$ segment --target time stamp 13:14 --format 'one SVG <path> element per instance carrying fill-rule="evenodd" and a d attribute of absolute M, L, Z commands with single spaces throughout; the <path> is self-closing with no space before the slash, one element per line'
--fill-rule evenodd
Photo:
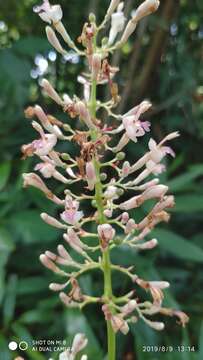
<path fill-rule="evenodd" d="M 196 351 L 194 346 L 179 345 L 175 346 L 163 346 L 165 345 L 159 346 L 148 346 L 144 345 L 142 348 L 142 351 L 145 352 L 179 352 L 194 352 Z"/>

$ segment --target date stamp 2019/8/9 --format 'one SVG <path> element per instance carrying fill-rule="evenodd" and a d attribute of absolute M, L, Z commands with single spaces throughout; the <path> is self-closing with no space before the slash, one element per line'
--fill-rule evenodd
<path fill-rule="evenodd" d="M 179 353 L 186 352 L 195 352 L 196 350 L 194 346 L 179 345 L 175 346 L 161 345 L 160 346 L 156 345 L 143 345 L 142 347 L 142 351 L 145 352 L 149 353 L 152 352 L 160 352 L 164 353 L 169 352 L 181 352 Z"/>

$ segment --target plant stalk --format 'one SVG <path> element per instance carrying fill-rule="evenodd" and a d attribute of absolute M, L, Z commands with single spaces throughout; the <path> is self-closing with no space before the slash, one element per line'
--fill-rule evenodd
<path fill-rule="evenodd" d="M 98 220 L 101 225 L 107 222 L 107 220 L 104 214 L 103 199 L 103 193 L 102 184 L 100 178 L 100 162 L 95 158 L 93 159 L 95 170 L 96 175 L 95 194 L 95 198 L 97 207 L 98 215 Z M 108 248 L 103 252 L 103 260 L 102 258 L 104 277 L 104 298 L 108 303 L 112 301 L 113 294 L 112 289 L 111 267 L 110 252 Z M 116 340 L 114 332 L 110 321 L 107 321 L 107 328 L 108 350 L 108 360 L 116 360 Z M 96 117 L 96 102 L 97 84 L 95 80 L 92 80 L 91 98 L 89 106 L 91 114 L 94 120 Z M 91 130 L 91 137 L 94 142 L 97 139 L 99 135 L 96 130 Z"/>

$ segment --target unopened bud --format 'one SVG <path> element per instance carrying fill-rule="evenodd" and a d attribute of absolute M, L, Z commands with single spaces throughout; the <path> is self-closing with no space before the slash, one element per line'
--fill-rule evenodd
<path fill-rule="evenodd" d="M 126 154 L 124 152 L 120 152 L 116 154 L 116 156 L 117 160 L 121 161 L 121 160 L 125 159 Z"/>
<path fill-rule="evenodd" d="M 115 234 L 115 229 L 109 224 L 103 224 L 98 226 L 98 233 L 100 240 L 101 238 L 102 248 L 105 249 L 106 249 L 110 241 L 114 238 Z"/>
<path fill-rule="evenodd" d="M 58 94 L 50 83 L 47 79 L 43 79 L 41 83 L 42 88 L 44 89 L 48 96 L 54 100 L 58 105 L 63 105 L 63 102 Z"/>
<path fill-rule="evenodd" d="M 43 221 L 47 223 L 47 224 L 60 229 L 65 229 L 66 227 L 66 225 L 64 225 L 57 220 L 53 217 L 52 217 L 45 213 L 43 213 L 40 215 Z"/>
<path fill-rule="evenodd" d="M 112 217 L 112 213 L 113 213 L 112 209 L 105 209 L 104 212 L 103 212 L 106 217 L 111 218 Z"/>
<path fill-rule="evenodd" d="M 105 173 L 101 173 L 100 175 L 100 179 L 101 181 L 105 181 L 107 178 L 107 174 Z"/>
<path fill-rule="evenodd" d="M 76 108 L 77 110 L 81 119 L 82 119 L 89 128 L 95 128 L 95 126 L 92 121 L 91 118 L 90 114 L 85 104 L 81 101 L 79 101 L 78 103 L 77 101 Z"/>
<path fill-rule="evenodd" d="M 74 43 L 71 39 L 64 26 L 62 22 L 60 21 L 55 24 L 55 28 L 60 34 L 64 40 L 68 45 L 69 47 L 74 48 L 75 48 L 75 44 Z"/>
<path fill-rule="evenodd" d="M 50 43 L 60 54 L 64 55 L 68 54 L 67 53 L 62 47 L 53 29 L 49 26 L 46 27 L 46 32 L 48 40 Z"/>
<path fill-rule="evenodd" d="M 96 17 L 94 13 L 90 13 L 89 15 L 89 19 L 90 23 L 95 23 L 96 21 Z"/>
<path fill-rule="evenodd" d="M 133 17 L 133 22 L 137 23 L 139 21 L 144 17 L 149 15 L 156 11 L 158 8 L 160 4 L 160 1 L 158 0 L 147 0 L 143 2 L 137 9 L 134 16 Z"/>
<path fill-rule="evenodd" d="M 40 255 L 40 260 L 43 265 L 50 270 L 56 273 L 57 273 L 61 270 L 53 263 L 53 261 L 48 258 L 45 254 L 41 254 L 43 255 Z"/>
<path fill-rule="evenodd" d="M 105 47 L 108 43 L 108 39 L 109 38 L 105 37 L 103 38 L 102 39 L 102 47 Z"/>
<path fill-rule="evenodd" d="M 94 165 L 92 161 L 86 163 L 86 176 L 88 184 L 88 188 L 89 190 L 93 190 L 95 186 L 97 180 L 96 176 L 95 169 Z"/>
<path fill-rule="evenodd" d="M 91 203 L 92 207 L 97 208 L 97 204 L 96 200 L 92 200 Z"/>
<path fill-rule="evenodd" d="M 124 190 L 120 188 L 118 188 L 117 191 L 118 196 L 122 196 L 124 194 Z"/>
<path fill-rule="evenodd" d="M 123 238 L 118 236 L 116 236 L 113 241 L 115 244 L 119 246 L 120 245 L 123 243 Z"/>
<path fill-rule="evenodd" d="M 158 242 L 157 239 L 153 239 L 151 240 L 146 242 L 142 244 L 137 245 L 137 247 L 141 250 L 148 250 L 152 249 L 157 246 Z"/>
<path fill-rule="evenodd" d="M 106 18 L 107 21 L 113 13 L 115 9 L 116 9 L 120 2 L 120 0 L 111 0 L 111 2 L 107 11 L 106 15 L 105 19 Z"/>
<path fill-rule="evenodd" d="M 67 161 L 70 160 L 70 155 L 66 153 L 62 153 L 61 156 L 62 159 Z"/>
<path fill-rule="evenodd" d="M 122 213 L 121 217 L 121 221 L 124 225 L 125 224 L 127 223 L 129 219 L 129 215 L 128 212 L 123 212 L 125 213 Z"/>

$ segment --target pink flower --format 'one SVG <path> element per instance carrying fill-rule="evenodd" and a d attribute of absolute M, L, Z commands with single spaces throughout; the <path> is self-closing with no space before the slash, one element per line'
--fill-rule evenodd
<path fill-rule="evenodd" d="M 137 142 L 137 137 L 140 137 L 145 135 L 145 132 L 149 132 L 150 130 L 150 124 L 148 121 L 144 122 L 139 121 L 137 118 L 137 116 L 131 115 L 132 116 L 128 116 L 123 119 L 123 124 L 126 131 L 126 133 L 129 138 L 130 139 L 135 142 Z"/>
<path fill-rule="evenodd" d="M 66 178 L 55 169 L 55 165 L 51 162 L 46 161 L 41 163 L 40 163 L 36 165 L 34 169 L 37 171 L 38 170 L 40 171 L 42 175 L 46 178 L 50 178 L 53 177 L 58 180 L 62 182 L 62 183 L 66 183 L 69 181 Z"/>
<path fill-rule="evenodd" d="M 39 140 L 34 140 L 32 144 L 33 144 L 34 149 L 34 153 L 39 156 L 44 156 L 48 155 L 50 151 L 52 151 L 57 142 L 57 138 L 55 134 L 44 134 L 44 136 Z"/>
<path fill-rule="evenodd" d="M 24 155 L 24 157 L 31 156 L 34 154 L 38 155 L 39 157 L 48 155 L 53 149 L 57 142 L 57 136 L 54 134 L 45 134 L 41 128 L 40 134 L 42 139 L 34 140 L 32 143 L 28 144 L 22 146 L 22 151 Z"/>
<path fill-rule="evenodd" d="M 155 140 L 151 139 L 150 139 L 149 143 L 150 155 L 150 160 L 152 160 L 156 164 L 161 162 L 161 161 L 165 156 L 165 155 L 169 154 L 173 157 L 175 157 L 175 153 L 174 152 L 170 147 L 166 146 L 161 146 L 156 143 Z"/>
<path fill-rule="evenodd" d="M 39 170 L 41 173 L 45 178 L 49 178 L 53 176 L 55 170 L 55 166 L 50 163 L 46 162 L 42 162 L 42 163 L 37 164 L 34 169 L 35 171 Z"/>
<path fill-rule="evenodd" d="M 42 20 L 50 24 L 53 22 L 54 23 L 55 23 L 59 22 L 62 18 L 63 15 L 62 10 L 60 5 L 55 5 L 51 6 L 48 0 L 44 0 L 42 5 L 34 7 L 33 10 L 36 13 L 38 13 Z"/>
<path fill-rule="evenodd" d="M 62 220 L 63 220 L 67 223 L 73 225 L 77 224 L 83 216 L 83 212 L 82 211 L 78 211 L 79 206 L 79 202 L 75 200 L 73 200 L 71 196 L 68 195 L 66 198 L 65 203 L 65 210 L 61 215 Z"/>

